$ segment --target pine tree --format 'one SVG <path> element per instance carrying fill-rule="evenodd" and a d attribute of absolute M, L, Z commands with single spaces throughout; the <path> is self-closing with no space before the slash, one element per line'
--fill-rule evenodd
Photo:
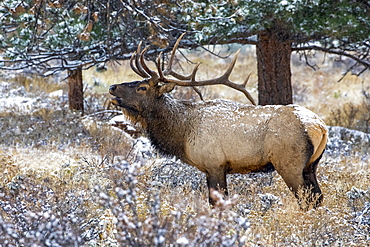
<path fill-rule="evenodd" d="M 356 66 L 362 67 L 362 72 L 370 67 L 370 5 L 369 1 L 353 0 L 307 0 L 303 1 L 289 0 L 276 1 L 270 0 L 223 0 L 211 1 L 207 0 L 199 1 L 184 0 L 182 4 L 184 13 L 183 17 L 192 30 L 197 30 L 198 42 L 207 43 L 235 43 L 256 45 L 258 74 L 259 105 L 274 104 L 288 104 L 293 103 L 291 83 L 290 56 L 292 52 L 297 51 L 318 50 L 350 57 L 356 61 Z"/>
<path fill-rule="evenodd" d="M 129 59 L 141 40 L 145 40 L 160 47 L 168 46 L 166 34 L 162 27 L 169 24 L 165 17 L 160 22 L 154 16 L 164 17 L 164 14 L 172 14 L 164 9 L 166 1 L 151 1 L 149 5 L 147 1 L 113 0 L 83 0 L 79 1 L 65 0 L 52 0 L 48 1 L 40 0 L 4 0 L 0 5 L 0 51 L 5 59 L 0 62 L 0 69 L 19 70 L 26 69 L 47 76 L 64 71 L 68 71 L 69 103 L 71 109 L 83 111 L 83 99 L 82 70 L 87 69 L 95 65 L 99 65 L 111 60 L 122 60 Z M 167 20 L 171 20 L 170 15 Z"/>
<path fill-rule="evenodd" d="M 304 52 L 313 49 L 349 57 L 356 62 L 355 66 L 361 67 L 360 73 L 370 68 L 370 5 L 368 1 L 358 0 L 307 0 L 303 1 L 289 0 L 276 1 L 270 0 L 182 0 L 84 0 L 80 1 L 64 0 L 47 1 L 39 0 L 4 0 L 0 7 L 0 43 L 1 51 L 6 60 L 1 61 L 0 69 L 17 69 L 30 68 L 45 75 L 50 75 L 65 70 L 69 71 L 70 78 L 70 107 L 81 110 L 81 102 L 74 98 L 83 98 L 81 70 L 112 60 L 122 60 L 129 59 L 140 41 L 153 45 L 146 54 L 153 59 L 160 51 L 168 52 L 179 35 L 186 31 L 191 31 L 180 47 L 190 46 L 194 47 L 206 44 L 226 44 L 235 43 L 256 45 L 257 49 L 259 105 L 293 103 L 292 95 L 290 62 L 291 52 Z"/>

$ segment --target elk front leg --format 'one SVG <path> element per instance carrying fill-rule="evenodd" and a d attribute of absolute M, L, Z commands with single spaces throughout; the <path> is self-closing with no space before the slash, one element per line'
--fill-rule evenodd
<path fill-rule="evenodd" d="M 216 200 L 213 199 L 211 195 L 213 189 L 219 192 L 224 196 L 228 196 L 227 184 L 226 177 L 226 171 L 224 170 L 220 170 L 222 171 L 217 171 L 207 172 L 206 175 L 207 180 L 207 184 L 209 191 L 209 203 L 214 206 L 216 204 Z"/>

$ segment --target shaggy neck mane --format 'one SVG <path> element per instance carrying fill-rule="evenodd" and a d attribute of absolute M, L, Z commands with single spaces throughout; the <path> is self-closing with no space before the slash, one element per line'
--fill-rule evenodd
<path fill-rule="evenodd" d="M 155 107 L 148 107 L 142 112 L 141 117 L 142 126 L 146 130 L 148 137 L 153 145 L 161 154 L 168 155 L 174 155 L 178 158 L 184 160 L 185 156 L 185 144 L 189 131 L 189 126 L 187 123 L 189 118 L 191 118 L 189 108 L 189 104 L 174 99 L 167 95 L 163 95 L 156 103 Z"/>

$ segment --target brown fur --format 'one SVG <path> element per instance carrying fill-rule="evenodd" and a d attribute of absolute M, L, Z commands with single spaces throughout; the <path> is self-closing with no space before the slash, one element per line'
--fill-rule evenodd
<path fill-rule="evenodd" d="M 117 97 L 111 102 L 122 107 L 125 114 L 135 122 L 139 122 L 145 130 L 154 147 L 163 154 L 177 157 L 187 164 L 194 166 L 206 173 L 208 189 L 216 189 L 227 195 L 226 175 L 232 173 L 245 173 L 262 171 L 273 166 L 299 200 L 303 208 L 319 206 L 323 197 L 316 178 L 317 165 L 325 148 L 327 139 L 327 130 L 325 125 L 319 117 L 307 109 L 297 106 L 259 106 L 245 105 L 230 101 L 221 100 L 193 103 L 180 101 L 172 98 L 166 94 L 167 90 L 158 85 L 154 87 L 149 84 L 150 80 L 145 80 L 111 86 L 110 93 Z M 301 189 L 308 193 L 308 197 L 302 197 Z M 210 196 L 210 203 L 215 203 Z"/>

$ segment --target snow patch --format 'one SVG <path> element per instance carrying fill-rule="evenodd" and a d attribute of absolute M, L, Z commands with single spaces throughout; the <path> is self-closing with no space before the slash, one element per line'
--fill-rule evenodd
<path fill-rule="evenodd" d="M 30 112 L 33 108 L 34 105 L 37 101 L 37 99 L 27 97 L 15 96 L 16 97 L 6 98 L 0 98 L 0 108 L 4 109 L 11 108 L 15 108 L 22 112 Z"/>
<path fill-rule="evenodd" d="M 185 245 L 189 244 L 189 241 L 186 237 L 183 237 L 179 238 L 176 242 L 176 243 L 181 245 Z"/>
<path fill-rule="evenodd" d="M 49 92 L 49 97 L 54 98 L 58 98 L 63 97 L 63 90 L 61 89 L 50 93 Z"/>
<path fill-rule="evenodd" d="M 109 124 L 113 125 L 114 124 L 118 123 L 118 122 L 130 124 L 130 122 L 125 115 L 118 115 L 114 117 L 109 120 Z"/>

